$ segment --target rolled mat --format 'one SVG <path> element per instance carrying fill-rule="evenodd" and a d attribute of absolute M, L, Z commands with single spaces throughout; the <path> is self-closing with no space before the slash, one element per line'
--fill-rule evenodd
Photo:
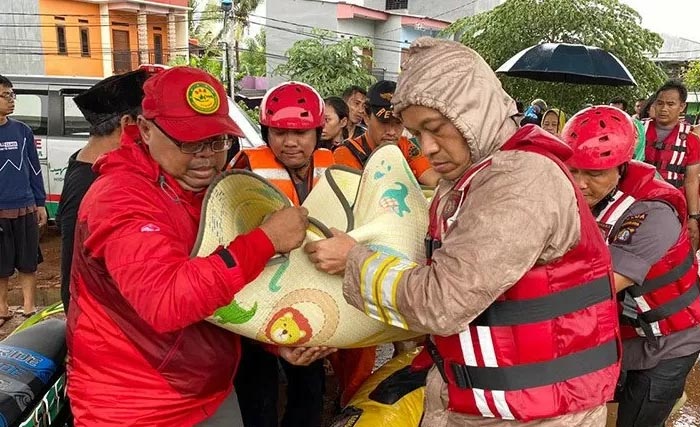
<path fill-rule="evenodd" d="M 273 344 L 295 346 L 329 346 L 341 348 L 361 347 L 412 338 L 419 335 L 372 319 L 345 302 L 342 289 L 342 277 L 318 272 L 302 250 L 298 249 L 288 254 L 277 256 L 270 261 L 259 277 L 244 287 L 230 304 L 217 310 L 208 320 L 221 327 L 256 340 Z M 326 170 L 303 204 L 309 211 L 311 225 L 307 231 L 307 242 L 328 237 L 331 226 L 346 231 L 359 242 L 375 250 L 409 259 L 419 263 L 424 262 L 423 242 L 427 229 L 428 203 L 399 149 L 391 144 L 378 148 L 370 157 L 363 173 L 340 166 L 332 166 Z M 192 256 L 207 256 L 221 245 L 227 246 L 236 236 L 250 231 L 259 226 L 268 215 L 292 203 L 268 181 L 250 172 L 237 170 L 228 172 L 211 185 L 205 198 L 198 239 L 192 252 Z"/>

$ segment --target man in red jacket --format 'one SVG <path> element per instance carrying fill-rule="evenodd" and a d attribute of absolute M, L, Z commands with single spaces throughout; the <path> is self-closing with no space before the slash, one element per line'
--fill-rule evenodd
<path fill-rule="evenodd" d="M 190 258 L 197 234 L 204 191 L 224 165 L 227 151 L 241 131 L 228 115 L 228 104 L 223 86 L 210 74 L 188 67 L 175 67 L 149 79 L 144 87 L 143 114 L 138 117 L 137 125 L 124 130 L 120 148 L 95 162 L 95 169 L 99 176 L 86 195 L 78 214 L 71 282 L 71 302 L 68 316 L 69 374 L 68 389 L 77 426 L 242 426 L 232 383 L 239 357 L 239 337 L 202 320 L 230 302 L 236 293 L 257 276 L 275 252 L 286 252 L 299 246 L 304 238 L 307 220 L 304 208 L 289 208 L 273 214 L 264 224 L 205 257 Z M 308 364 L 330 352 L 324 348 L 282 348 L 278 353 L 293 364 Z"/>

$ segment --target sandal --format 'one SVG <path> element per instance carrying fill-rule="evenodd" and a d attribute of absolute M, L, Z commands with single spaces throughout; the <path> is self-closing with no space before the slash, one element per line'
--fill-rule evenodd
<path fill-rule="evenodd" d="M 37 312 L 37 310 L 33 310 L 33 311 L 26 313 L 28 312 L 21 312 L 21 316 L 24 318 L 28 318 L 36 314 Z"/>

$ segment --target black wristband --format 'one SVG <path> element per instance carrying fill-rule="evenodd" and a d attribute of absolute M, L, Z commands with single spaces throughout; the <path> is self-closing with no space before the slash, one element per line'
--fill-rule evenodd
<path fill-rule="evenodd" d="M 700 213 L 696 214 L 690 214 L 689 213 L 688 218 L 693 220 L 700 221 Z"/>

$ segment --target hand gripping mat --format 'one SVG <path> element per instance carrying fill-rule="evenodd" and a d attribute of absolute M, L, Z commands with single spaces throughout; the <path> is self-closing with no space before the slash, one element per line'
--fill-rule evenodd
<path fill-rule="evenodd" d="M 361 347 L 411 338 L 417 334 L 372 319 L 345 302 L 342 291 L 342 277 L 318 272 L 300 248 L 286 255 L 273 258 L 258 278 L 242 289 L 230 304 L 217 310 L 208 320 L 221 327 L 256 340 L 279 345 L 302 346 L 322 345 L 342 348 Z M 307 241 L 323 239 L 331 226 L 346 231 L 358 241 L 376 250 L 410 259 L 419 263 L 424 261 L 423 243 L 427 228 L 428 203 L 398 147 L 387 145 L 377 149 L 369 159 L 363 174 L 340 166 L 334 166 L 326 170 L 303 204 L 309 211 L 311 225 L 307 233 Z M 235 237 L 259 226 L 267 215 L 291 204 L 288 198 L 261 177 L 246 171 L 230 171 L 215 182 L 208 190 L 204 204 L 198 239 L 192 252 L 192 256 L 208 256 L 220 245 L 227 246 Z"/>

